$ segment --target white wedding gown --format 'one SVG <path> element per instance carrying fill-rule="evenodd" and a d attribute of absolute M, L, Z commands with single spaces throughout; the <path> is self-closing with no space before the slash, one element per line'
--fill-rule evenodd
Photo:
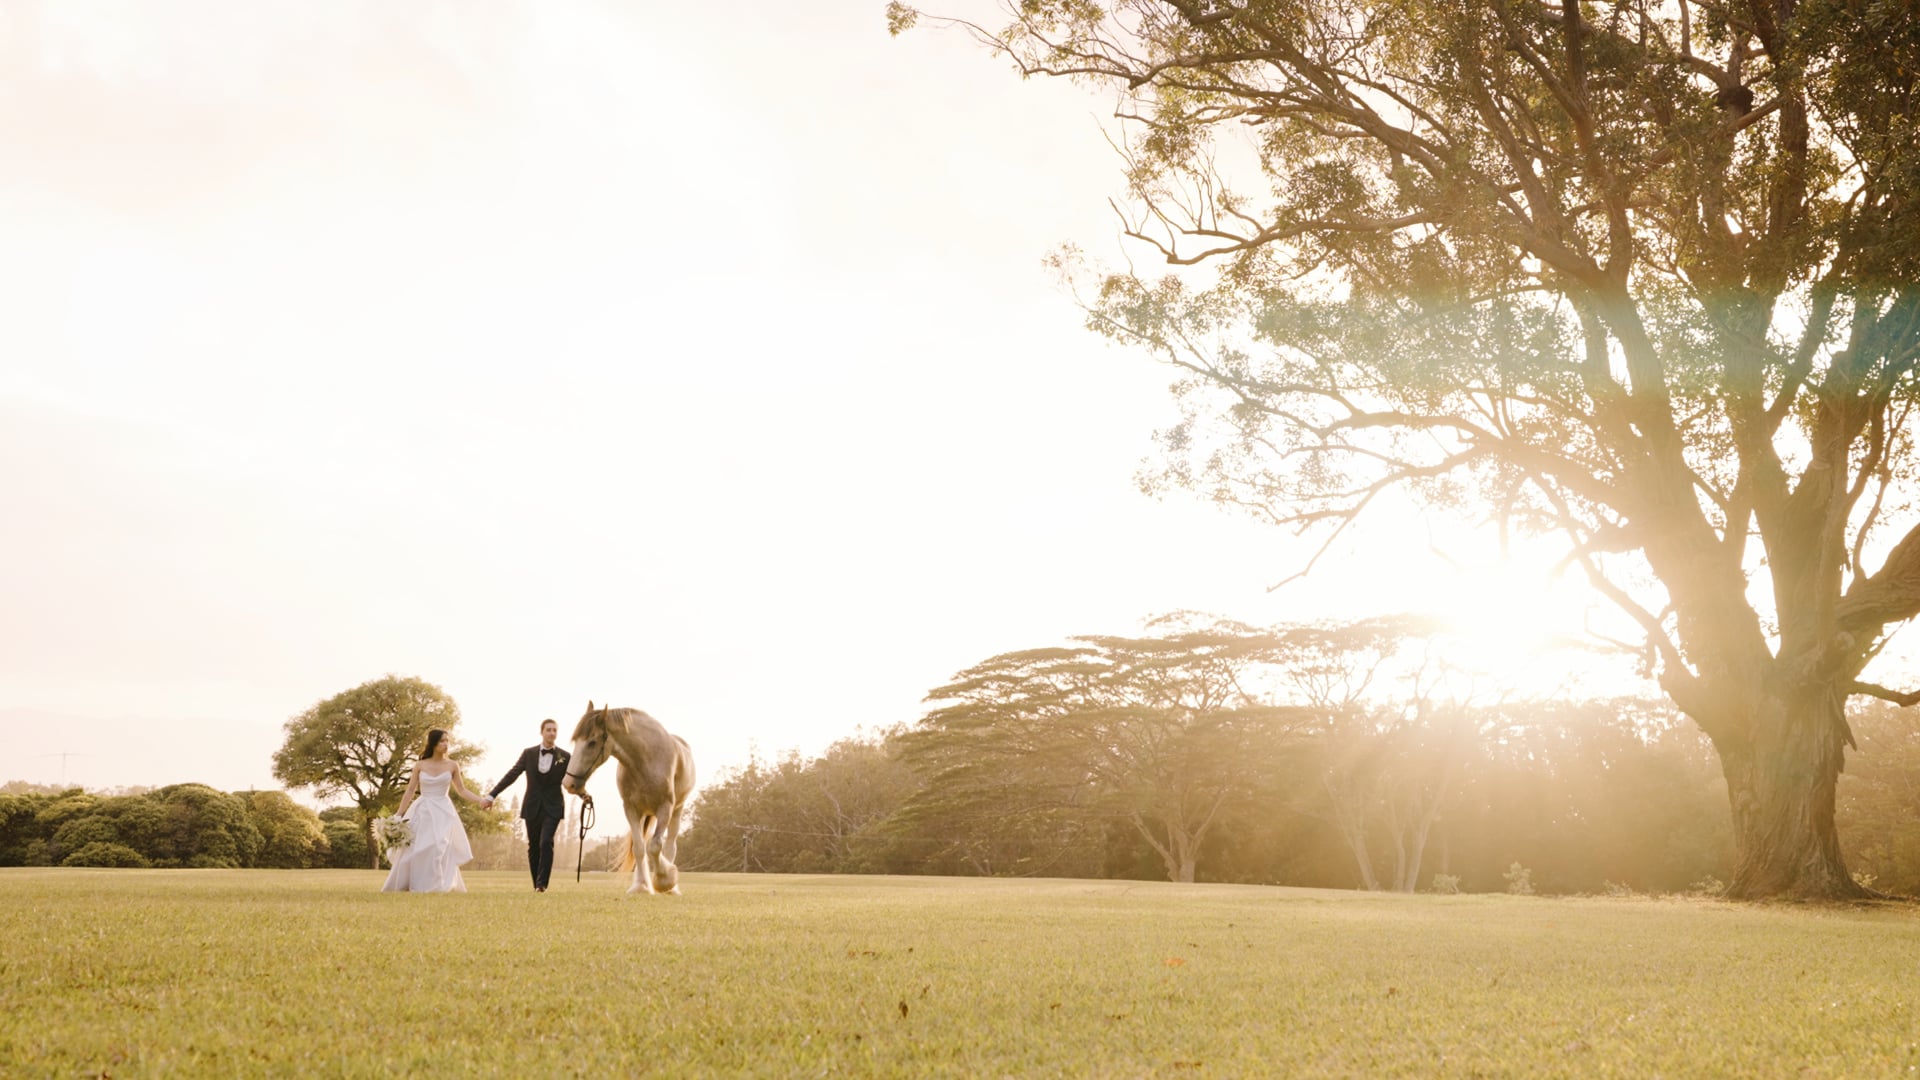
<path fill-rule="evenodd" d="M 459 866 L 474 858 L 469 841 L 449 794 L 454 773 L 450 770 L 437 775 L 422 773 L 420 794 L 409 807 L 406 817 L 412 827 L 413 837 L 405 848 L 389 848 L 391 869 L 381 891 L 442 892 L 466 892 Z"/>

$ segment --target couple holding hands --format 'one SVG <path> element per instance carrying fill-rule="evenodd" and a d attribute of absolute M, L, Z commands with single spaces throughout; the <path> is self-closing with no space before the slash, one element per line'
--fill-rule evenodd
<path fill-rule="evenodd" d="M 526 826 L 530 869 L 535 892 L 546 892 L 553 861 L 555 834 L 566 813 L 562 786 L 570 753 L 557 745 L 557 723 L 549 718 L 541 723 L 541 744 L 523 750 L 515 765 L 485 797 L 468 791 L 450 754 L 451 742 L 445 729 L 431 730 L 395 817 L 407 821 L 412 835 L 403 846 L 389 847 L 390 870 L 382 891 L 465 892 L 459 867 L 473 858 L 472 848 L 449 795 L 453 794 L 484 807 L 491 806 L 499 794 L 524 774 L 528 783 L 520 815 Z"/>

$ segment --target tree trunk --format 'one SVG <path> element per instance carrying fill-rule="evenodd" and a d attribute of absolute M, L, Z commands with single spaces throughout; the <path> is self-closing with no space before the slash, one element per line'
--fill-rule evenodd
<path fill-rule="evenodd" d="M 1198 837 L 1190 835 L 1169 823 L 1163 824 L 1166 834 L 1165 842 L 1158 838 L 1141 813 L 1129 813 L 1129 819 L 1139 833 L 1162 859 L 1171 882 L 1193 883 L 1197 858 Z"/>
<path fill-rule="evenodd" d="M 1844 864 L 1835 825 L 1835 789 L 1849 735 L 1842 708 L 1843 695 L 1830 685 L 1763 696 L 1755 722 L 1737 736 L 1715 741 L 1728 785 L 1737 863 L 1726 895 L 1738 899 L 1789 898 L 1815 900 L 1859 899 L 1875 895 L 1853 881 Z"/>
<path fill-rule="evenodd" d="M 1357 829 L 1352 830 L 1343 830 L 1350 850 L 1355 859 L 1362 886 L 1367 891 L 1380 891 L 1380 886 L 1375 874 L 1364 831 Z"/>
<path fill-rule="evenodd" d="M 1403 876 L 1398 886 L 1399 891 L 1407 893 L 1418 892 L 1418 883 L 1429 835 L 1434 821 L 1437 816 L 1437 806 L 1424 813 L 1415 827 L 1409 843 L 1410 852 Z"/>

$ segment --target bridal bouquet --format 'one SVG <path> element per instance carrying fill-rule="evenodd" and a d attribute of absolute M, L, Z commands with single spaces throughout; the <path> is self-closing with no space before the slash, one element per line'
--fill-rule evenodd
<path fill-rule="evenodd" d="M 387 848 L 404 847 L 410 844 L 413 837 L 411 822 L 396 816 L 376 820 L 376 831 L 381 839 L 383 846 Z"/>

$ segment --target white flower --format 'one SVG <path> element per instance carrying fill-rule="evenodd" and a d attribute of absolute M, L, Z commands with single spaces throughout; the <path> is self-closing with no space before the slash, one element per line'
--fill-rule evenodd
<path fill-rule="evenodd" d="M 377 819 L 375 832 L 386 848 L 404 847 L 410 844 L 412 837 L 412 829 L 409 821 L 396 817 Z"/>

